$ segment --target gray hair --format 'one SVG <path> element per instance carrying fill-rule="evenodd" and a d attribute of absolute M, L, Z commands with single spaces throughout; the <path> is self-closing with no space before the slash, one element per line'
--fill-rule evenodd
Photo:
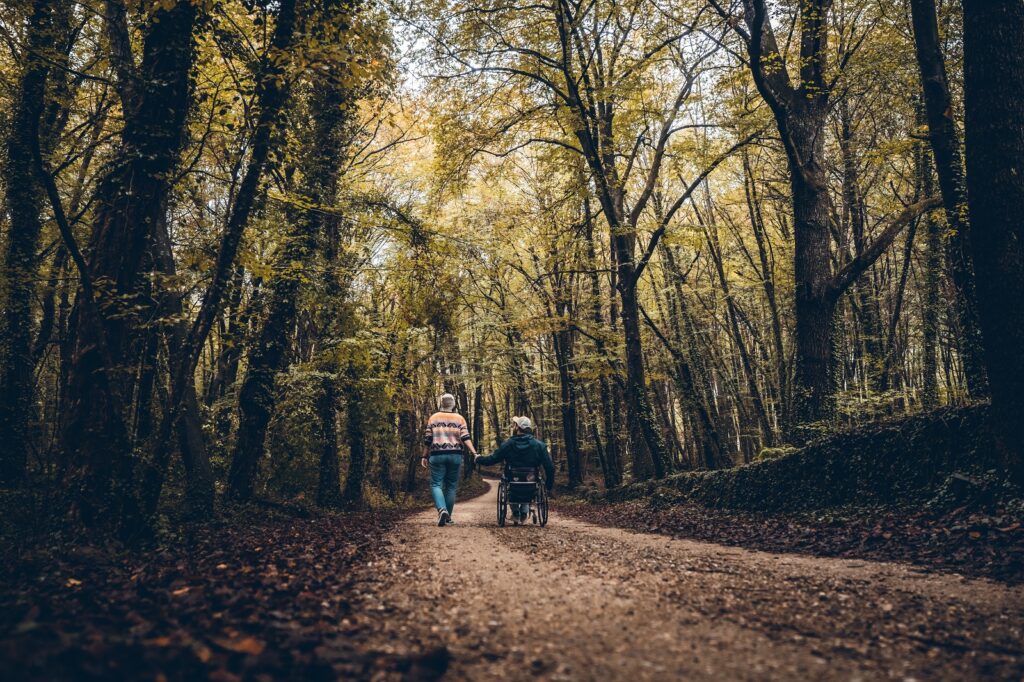
<path fill-rule="evenodd" d="M 455 397 L 449 393 L 444 393 L 439 400 L 439 409 L 446 411 L 451 411 L 455 409 L 456 403 Z"/>

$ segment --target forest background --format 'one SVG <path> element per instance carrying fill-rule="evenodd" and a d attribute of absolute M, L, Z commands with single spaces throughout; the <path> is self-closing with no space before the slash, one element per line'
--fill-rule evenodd
<path fill-rule="evenodd" d="M 149 536 L 168 514 L 208 518 L 217 501 L 281 500 L 352 509 L 389 504 L 414 488 L 421 426 L 441 391 L 453 392 L 481 451 L 500 443 L 514 414 L 529 414 L 548 443 L 564 486 L 613 488 L 693 470 L 716 470 L 785 456 L 816 439 L 870 423 L 988 401 L 999 477 L 1019 478 L 1023 469 L 1015 422 L 1021 411 L 1024 274 L 1019 221 L 1024 209 L 1021 127 L 1020 3 L 849 0 L 784 2 L 677 0 L 432 1 L 385 4 L 339 0 L 8 0 L 3 3 L 0 110 L 3 271 L 0 275 L 0 476 L 20 513 L 6 517 L 15 526 L 40 515 L 129 540 Z"/>

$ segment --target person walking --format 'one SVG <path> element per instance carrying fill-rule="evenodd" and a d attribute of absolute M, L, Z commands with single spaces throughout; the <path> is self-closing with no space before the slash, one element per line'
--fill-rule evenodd
<path fill-rule="evenodd" d="M 478 465 L 488 465 L 504 462 L 507 468 L 543 468 L 545 472 L 545 485 L 549 495 L 552 491 L 554 482 L 554 470 L 553 463 L 545 443 L 534 437 L 532 420 L 524 416 L 514 416 L 512 420 L 513 436 L 501 444 L 492 455 L 484 457 L 477 455 L 475 460 Z M 514 525 L 525 523 L 530 511 L 530 504 L 512 502 L 511 506 Z"/>
<path fill-rule="evenodd" d="M 431 415 L 425 428 L 423 440 L 426 452 L 421 461 L 422 466 L 430 469 L 432 498 L 438 511 L 438 526 L 442 527 L 450 523 L 455 523 L 452 519 L 464 450 L 468 449 L 473 455 L 477 456 L 465 418 L 455 412 L 456 401 L 453 395 L 446 393 L 439 398 L 439 411 Z"/>

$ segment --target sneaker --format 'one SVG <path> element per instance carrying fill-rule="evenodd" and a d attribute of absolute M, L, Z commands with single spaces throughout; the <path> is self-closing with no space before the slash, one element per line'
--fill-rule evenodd
<path fill-rule="evenodd" d="M 445 525 L 450 522 L 450 516 L 447 511 L 442 509 L 443 510 L 439 510 L 438 517 L 438 521 L 437 525 L 440 527 L 446 526 Z"/>
<path fill-rule="evenodd" d="M 450 516 L 449 517 L 448 522 L 447 520 L 448 525 L 455 525 L 456 523 L 455 519 Z"/>
<path fill-rule="evenodd" d="M 513 516 L 513 525 L 515 526 L 519 526 L 520 524 L 520 519 L 518 515 L 514 515 L 516 516 Z"/>

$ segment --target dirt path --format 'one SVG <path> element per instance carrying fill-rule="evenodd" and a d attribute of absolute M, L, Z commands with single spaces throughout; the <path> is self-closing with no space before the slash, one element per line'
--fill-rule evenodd
<path fill-rule="evenodd" d="M 912 566 L 770 554 L 593 526 L 553 514 L 549 527 L 496 527 L 494 487 L 486 495 L 456 507 L 457 526 L 437 528 L 433 512 L 414 516 L 394 530 L 386 557 L 366 570 L 373 583 L 360 610 L 373 615 L 352 626 L 370 637 L 371 645 L 391 666 L 377 675 L 383 679 L 443 677 L 452 680 L 516 679 L 627 680 L 686 679 L 746 680 L 751 679 L 1021 679 L 1024 671 L 1024 589 L 981 580 L 927 573 Z"/>

